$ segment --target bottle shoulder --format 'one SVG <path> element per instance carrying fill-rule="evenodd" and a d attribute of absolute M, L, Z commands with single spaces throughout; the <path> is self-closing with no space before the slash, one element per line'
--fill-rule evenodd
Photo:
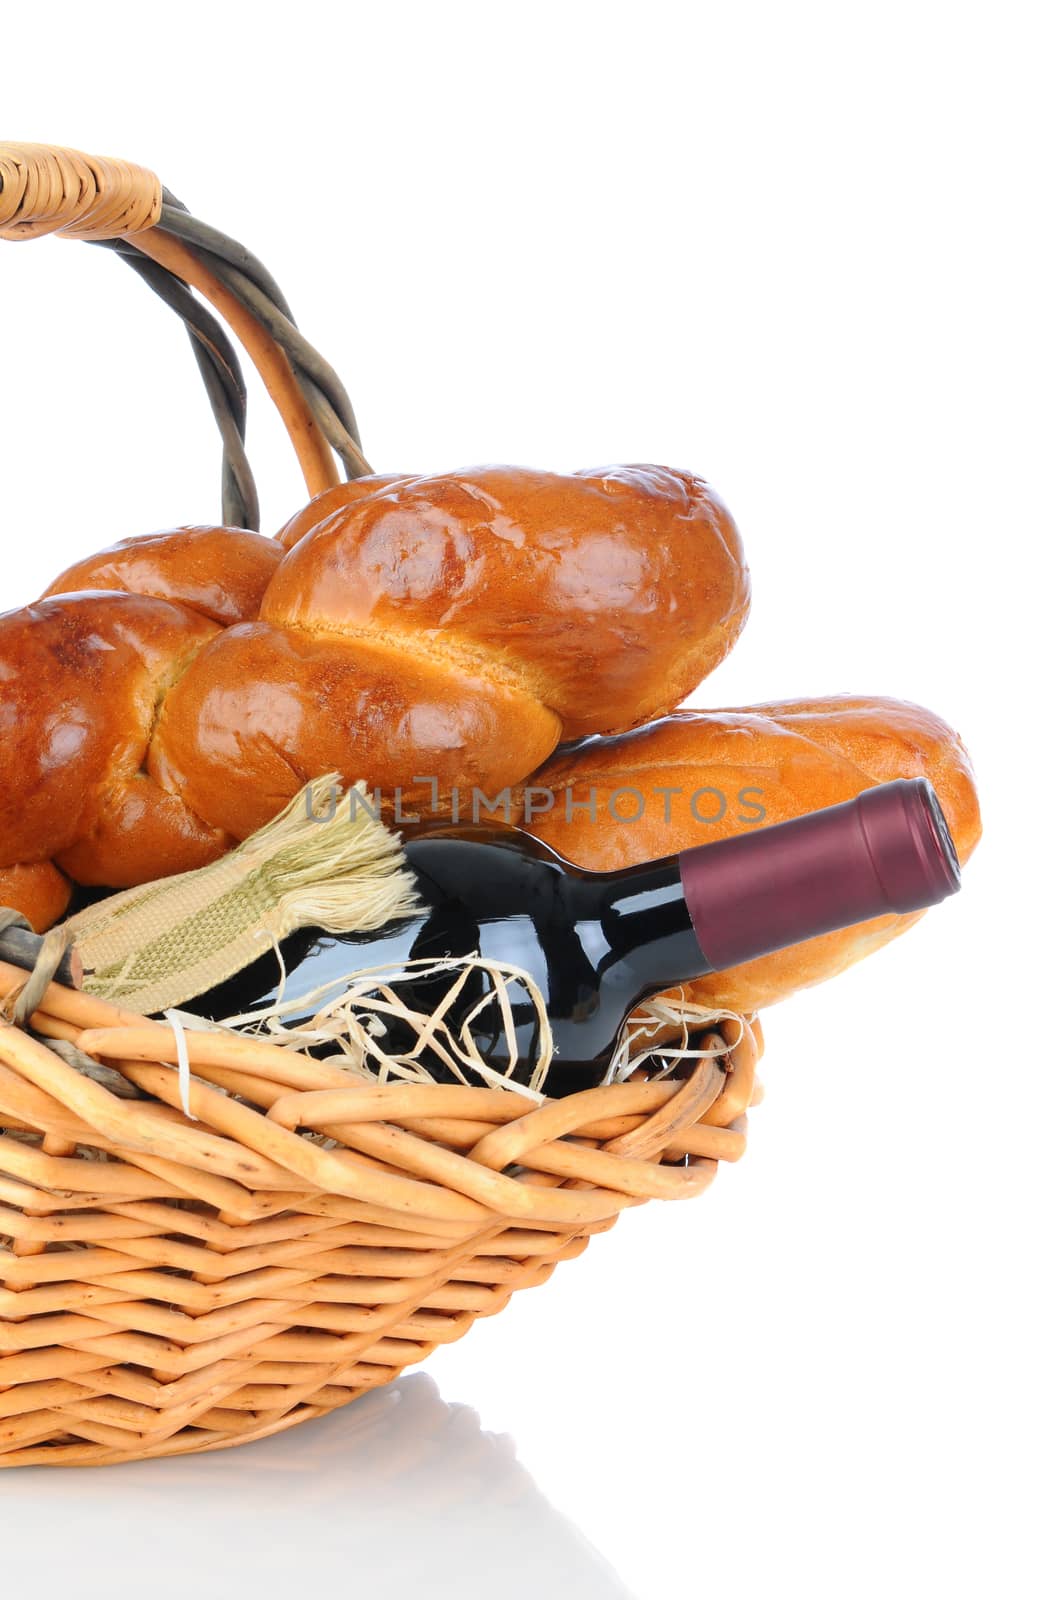
<path fill-rule="evenodd" d="M 539 860 L 577 874 L 581 871 L 551 847 L 533 835 L 513 825 L 462 821 L 457 823 L 443 822 L 400 827 L 397 831 L 408 856 L 415 860 L 442 859 L 441 852 L 459 846 L 482 853 L 485 860 L 488 852 L 502 852 L 529 860 Z"/>
<path fill-rule="evenodd" d="M 462 874 L 466 881 L 498 873 L 502 882 L 523 874 L 576 880 L 599 877 L 576 866 L 539 839 L 512 825 L 464 823 L 403 829 L 400 834 L 407 861 L 416 872 Z"/>
<path fill-rule="evenodd" d="M 679 857 L 671 856 L 607 872 L 594 871 L 578 865 L 541 840 L 513 825 L 461 822 L 400 829 L 406 859 L 420 881 L 459 890 L 463 899 L 474 889 L 478 895 L 492 892 L 504 900 L 520 886 L 537 885 L 569 901 L 573 915 L 592 915 L 595 907 L 602 913 L 613 901 L 662 889 L 670 898 L 679 886 Z"/>

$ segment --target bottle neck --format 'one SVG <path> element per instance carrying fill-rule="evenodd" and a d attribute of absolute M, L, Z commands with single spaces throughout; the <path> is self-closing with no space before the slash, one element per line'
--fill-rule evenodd
<path fill-rule="evenodd" d="M 705 974 L 710 969 L 695 931 L 682 880 L 678 855 L 603 875 L 599 881 L 601 898 L 597 912 L 610 953 L 610 967 L 620 963 L 634 974 L 645 989 L 662 989 Z"/>

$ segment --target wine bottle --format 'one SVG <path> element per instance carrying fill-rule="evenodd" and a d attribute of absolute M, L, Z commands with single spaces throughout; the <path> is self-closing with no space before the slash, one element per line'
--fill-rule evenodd
<path fill-rule="evenodd" d="M 584 872 L 519 828 L 472 824 L 423 831 L 407 838 L 405 850 L 423 904 L 414 915 L 370 934 L 339 935 L 304 929 L 283 942 L 288 1026 L 307 1024 L 321 1003 L 308 998 L 355 970 L 474 955 L 522 969 L 545 998 L 554 1051 L 545 1089 L 554 1096 L 591 1086 L 606 1074 L 626 1019 L 641 1000 L 681 982 L 734 966 L 788 945 L 881 915 L 924 909 L 959 889 L 959 865 L 937 797 L 925 778 L 874 786 L 849 802 L 623 870 L 605 873 Z M 510 1048 L 488 975 L 475 971 L 446 1018 L 456 1037 L 466 1021 L 483 1060 L 500 1069 L 509 1064 Z M 277 957 L 271 952 L 183 1008 L 216 1020 L 273 1005 L 279 995 Z M 510 988 L 512 1019 L 525 1075 L 541 1048 L 539 1014 L 525 990 Z M 453 973 L 404 976 L 393 988 L 420 1014 L 439 1005 L 455 981 Z M 388 1044 L 396 1054 L 409 1050 L 413 1039 L 407 1024 L 393 1022 Z"/>

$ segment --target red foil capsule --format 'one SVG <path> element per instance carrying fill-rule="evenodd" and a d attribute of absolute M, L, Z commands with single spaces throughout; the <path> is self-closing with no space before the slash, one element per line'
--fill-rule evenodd
<path fill-rule="evenodd" d="M 955 848 L 937 796 L 925 778 L 876 785 L 850 801 L 793 820 L 680 853 L 679 864 L 684 895 L 698 941 L 710 970 L 724 970 L 797 942 L 890 913 L 910 913 L 936 904 L 960 888 L 960 873 Z"/>

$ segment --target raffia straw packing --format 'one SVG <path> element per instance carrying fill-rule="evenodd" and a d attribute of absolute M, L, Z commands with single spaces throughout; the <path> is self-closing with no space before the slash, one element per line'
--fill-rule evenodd
<path fill-rule="evenodd" d="M 337 802 L 338 776 L 331 773 L 307 785 L 273 821 L 209 867 L 125 890 L 79 912 L 64 926 L 85 960 L 87 992 L 145 1015 L 170 1009 L 226 980 L 299 927 L 320 926 L 335 932 L 371 931 L 418 908 L 414 876 L 405 865 L 401 841 L 371 812 L 364 783 L 353 786 L 357 801 Z"/>
<path fill-rule="evenodd" d="M 220 1029 L 303 1052 L 327 1050 L 329 1061 L 375 1083 L 447 1081 L 509 1089 L 539 1103 L 549 1091 L 548 1075 L 553 1047 L 545 997 L 530 975 L 518 967 L 470 955 L 456 958 L 414 960 L 394 966 L 359 969 L 333 979 L 314 993 L 286 1001 L 282 981 L 277 998 L 266 1007 L 209 1024 L 196 1016 L 170 1015 L 193 1029 Z M 732 1022 L 744 1034 L 746 1020 L 734 1013 L 671 996 L 645 1000 L 629 1019 L 602 1083 L 620 1082 L 643 1070 L 659 1078 L 682 1067 L 725 1055 L 730 1048 L 716 1030 L 722 1022 Z M 508 1060 L 500 1069 L 483 1059 L 472 1029 L 477 1011 L 489 1002 L 496 1005 L 509 1046 Z M 512 990 L 521 990 L 535 1009 L 539 1023 L 539 1047 L 536 1061 L 522 1062 L 514 1031 Z M 451 986 L 430 1013 L 414 1009 L 415 979 L 450 976 Z M 461 1013 L 461 997 L 466 985 L 487 977 L 488 993 L 467 1010 L 459 1030 L 452 1021 L 454 1012 Z M 410 1050 L 397 1055 L 385 1048 L 391 1022 L 403 1022 L 413 1040 Z M 311 1005 L 314 1016 L 302 1021 Z"/>

